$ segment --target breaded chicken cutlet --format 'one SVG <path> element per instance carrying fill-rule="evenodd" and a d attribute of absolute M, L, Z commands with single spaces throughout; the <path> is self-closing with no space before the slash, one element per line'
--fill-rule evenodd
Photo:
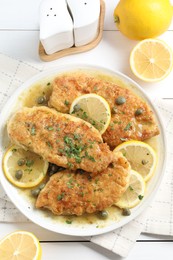
<path fill-rule="evenodd" d="M 142 141 L 149 138 L 159 134 L 159 130 L 154 117 L 153 113 L 145 101 L 130 90 L 125 88 L 120 87 L 115 84 L 105 80 L 90 76 L 84 73 L 80 73 L 76 74 L 70 73 L 72 74 L 63 75 L 56 77 L 53 83 L 53 91 L 49 101 L 49 106 L 56 108 L 60 112 L 64 113 L 68 113 L 71 104 L 75 98 L 81 95 L 89 93 L 95 93 L 101 96 L 106 99 L 109 104 L 112 111 L 112 115 L 111 122 L 107 130 L 103 135 L 103 139 L 109 146 L 113 148 L 122 142 L 133 139 Z M 68 101 L 68 104 L 64 101 Z"/>
<path fill-rule="evenodd" d="M 97 175 L 91 173 L 84 172 L 80 173 L 67 170 L 60 172 L 54 174 L 47 183 L 45 187 L 41 191 L 36 201 L 36 208 L 46 208 L 53 212 L 54 214 L 59 215 L 82 215 L 85 213 L 92 213 L 103 210 L 106 208 L 111 206 L 118 201 L 128 187 L 129 182 L 130 170 L 130 166 L 128 162 L 124 156 L 119 152 L 114 153 L 113 161 L 106 170 Z"/>
<path fill-rule="evenodd" d="M 44 106 L 42 107 L 24 108 L 14 114 L 12 118 L 8 121 L 7 130 L 10 138 L 12 142 L 31 151 L 32 151 L 41 156 L 47 161 L 66 168 L 74 169 L 82 169 L 91 172 L 100 172 L 107 168 L 112 160 L 113 153 L 109 149 L 108 145 L 104 143 L 100 134 L 93 126 L 81 119 L 65 114 L 59 113 L 55 110 Z"/>

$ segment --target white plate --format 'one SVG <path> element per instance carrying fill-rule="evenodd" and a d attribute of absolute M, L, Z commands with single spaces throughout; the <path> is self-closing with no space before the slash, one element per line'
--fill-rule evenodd
<path fill-rule="evenodd" d="M 68 65 L 55 68 L 45 72 L 41 73 L 29 80 L 16 90 L 16 91 L 10 98 L 4 107 L 1 113 L 0 128 L 0 154 L 1 166 L 2 164 L 2 156 L 4 152 L 7 141 L 6 136 L 6 124 L 7 120 L 14 111 L 13 109 L 15 106 L 18 98 L 22 92 L 26 90 L 32 85 L 39 81 L 46 80 L 47 83 L 50 78 L 60 73 L 71 71 L 78 69 L 84 69 L 95 70 L 109 75 L 118 77 L 125 82 L 131 85 L 134 90 L 141 96 L 144 98 L 154 112 L 159 126 L 160 131 L 159 140 L 158 163 L 157 168 L 153 177 L 147 186 L 147 192 L 144 198 L 139 205 L 131 210 L 131 215 L 127 217 L 122 217 L 119 221 L 115 221 L 115 219 L 107 221 L 100 220 L 99 224 L 97 223 L 90 224 L 86 223 L 81 223 L 75 224 L 75 221 L 70 225 L 66 223 L 62 217 L 54 216 L 45 213 L 41 210 L 35 209 L 32 201 L 22 194 L 22 191 L 16 188 L 8 182 L 3 173 L 2 168 L 0 170 L 0 181 L 4 189 L 8 196 L 18 209 L 28 218 L 35 223 L 49 230 L 59 233 L 71 235 L 82 236 L 87 236 L 101 234 L 113 230 L 126 224 L 133 219 L 138 216 L 141 212 L 145 210 L 158 189 L 159 186 L 164 173 L 165 165 L 165 156 L 166 152 L 164 131 L 163 129 L 163 125 L 158 112 L 150 100 L 140 86 L 135 82 L 126 76 L 118 72 L 112 71 L 105 68 L 94 66 L 83 65 L 79 64 L 80 65 Z"/>

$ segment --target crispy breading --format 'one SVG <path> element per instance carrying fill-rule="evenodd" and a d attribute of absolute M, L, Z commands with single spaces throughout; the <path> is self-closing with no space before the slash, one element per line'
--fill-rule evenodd
<path fill-rule="evenodd" d="M 107 169 L 97 175 L 84 172 L 80 173 L 67 170 L 54 174 L 40 193 L 37 199 L 36 204 L 36 208 L 46 208 L 50 210 L 57 215 L 82 215 L 85 213 L 92 213 L 103 210 L 108 207 L 112 206 L 116 202 L 117 202 L 125 191 L 128 186 L 130 173 L 130 166 L 128 162 L 124 156 L 119 152 L 114 154 L 113 161 Z"/>
<path fill-rule="evenodd" d="M 71 104 L 75 98 L 81 95 L 89 93 L 95 93 L 101 96 L 106 99 L 109 104 L 112 111 L 113 111 L 110 125 L 106 131 L 103 135 L 103 139 L 109 146 L 113 148 L 122 142 L 133 139 L 142 141 L 149 138 L 159 134 L 159 130 L 155 120 L 154 115 L 147 103 L 133 92 L 129 89 L 117 86 L 116 84 L 99 78 L 90 76 L 84 73 L 72 74 L 61 75 L 55 78 L 53 85 L 53 91 L 49 101 L 49 106 L 56 108 L 59 112 L 68 113 Z M 127 100 L 124 104 L 120 105 L 116 104 L 117 97 L 123 97 Z M 143 113 L 139 115 L 135 115 L 136 109 L 141 109 Z M 68 100 L 68 104 L 69 105 L 65 104 L 65 100 Z"/>
<path fill-rule="evenodd" d="M 12 142 L 28 149 L 43 157 L 46 160 L 57 165 L 67 168 L 74 169 L 82 169 L 91 172 L 98 172 L 104 170 L 108 166 L 112 159 L 113 154 L 109 149 L 108 145 L 104 143 L 100 134 L 93 126 L 81 119 L 65 114 L 59 113 L 55 110 L 44 106 L 42 107 L 24 108 L 13 115 L 13 117 L 9 120 L 7 128 L 9 136 Z"/>

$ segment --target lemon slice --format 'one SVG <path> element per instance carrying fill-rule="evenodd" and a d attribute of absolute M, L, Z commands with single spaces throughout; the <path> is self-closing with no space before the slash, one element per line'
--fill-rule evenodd
<path fill-rule="evenodd" d="M 39 241 L 32 233 L 24 231 L 18 231 L 11 233 L 5 237 L 5 238 L 0 241 L 0 259 L 8 259 L 25 260 L 23 259 L 32 260 L 39 260 L 41 259 L 42 251 Z"/>
<path fill-rule="evenodd" d="M 158 81 L 163 79 L 170 73 L 173 66 L 173 54 L 171 48 L 164 42 L 160 40 L 154 39 L 147 39 L 138 43 L 134 48 L 131 53 L 130 58 L 130 63 L 131 69 L 136 76 L 141 79 L 145 81 L 151 82 Z"/>
<path fill-rule="evenodd" d="M 119 207 L 120 208 L 130 208 L 134 207 L 140 203 L 144 196 L 145 190 L 145 182 L 141 175 L 135 171 L 133 170 L 131 170 L 130 181 L 129 180 L 129 185 L 127 189 L 120 199 L 115 205 Z"/>
<path fill-rule="evenodd" d="M 22 188 L 28 188 L 33 187 L 39 184 L 44 178 L 47 172 L 48 166 L 48 162 L 43 160 L 43 158 L 29 151 L 27 151 L 14 145 L 13 144 L 6 152 L 3 158 L 3 170 L 5 175 L 10 182 L 16 186 Z"/>
<path fill-rule="evenodd" d="M 70 108 L 70 114 L 72 114 L 90 123 L 97 129 L 98 129 L 101 134 L 103 134 L 106 130 L 110 122 L 111 118 L 111 113 L 109 105 L 106 100 L 102 97 L 96 94 L 90 93 L 92 94 L 88 94 L 80 96 L 73 101 Z"/>
<path fill-rule="evenodd" d="M 157 157 L 155 152 L 151 146 L 146 143 L 138 141 L 128 141 L 121 144 L 114 149 L 114 151 L 121 151 L 125 157 L 126 157 L 130 164 L 132 169 L 138 172 L 143 177 L 145 181 L 148 181 L 152 176 L 154 172 L 156 165 L 157 161 Z"/>

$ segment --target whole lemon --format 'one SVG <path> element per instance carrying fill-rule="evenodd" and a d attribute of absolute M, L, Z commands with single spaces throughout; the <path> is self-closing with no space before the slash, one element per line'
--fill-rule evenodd
<path fill-rule="evenodd" d="M 173 14 L 173 7 L 169 0 L 120 0 L 120 1 L 114 11 L 114 19 L 117 24 L 118 29 L 125 35 L 130 39 L 139 40 L 156 37 L 161 34 L 167 30 L 171 22 Z"/>

